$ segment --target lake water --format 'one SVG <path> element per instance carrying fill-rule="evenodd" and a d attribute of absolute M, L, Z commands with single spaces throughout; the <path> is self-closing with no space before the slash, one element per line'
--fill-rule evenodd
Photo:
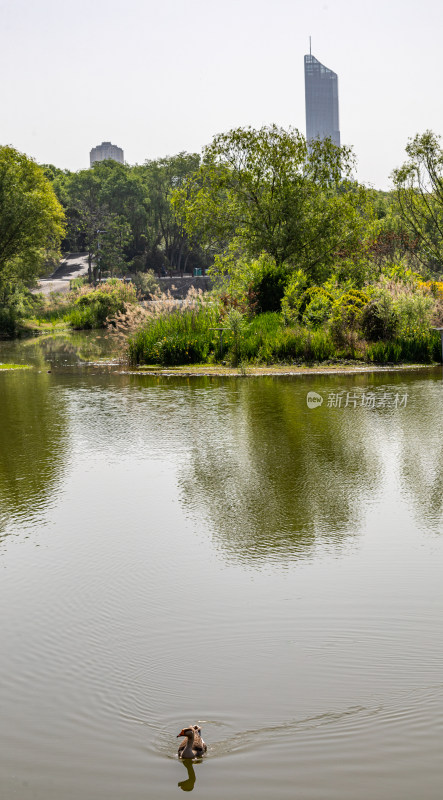
<path fill-rule="evenodd" d="M 123 374 L 91 364 L 108 342 L 79 336 L 0 345 L 0 361 L 19 360 L 35 364 L 33 371 L 0 372 L 0 605 L 2 610 L 0 664 L 0 787 L 2 800 L 149 800 L 167 800 L 191 790 L 204 799 L 441 800 L 443 781 L 443 388 L 441 368 L 415 372 L 300 377 L 160 378 Z M 202 763 L 186 764 L 176 759 L 179 729 L 199 720 L 209 751 Z M 318 393 L 323 403 L 312 409 L 306 404 L 308 391 Z"/>

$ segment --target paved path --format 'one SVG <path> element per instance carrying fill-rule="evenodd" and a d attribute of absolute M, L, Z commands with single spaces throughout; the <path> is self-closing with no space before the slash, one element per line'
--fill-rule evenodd
<path fill-rule="evenodd" d="M 82 254 L 68 254 L 61 262 L 55 271 L 47 278 L 42 279 L 38 281 L 38 287 L 35 291 L 48 295 L 52 292 L 65 292 L 69 291 L 71 279 L 88 274 L 88 259 L 87 254 Z"/>

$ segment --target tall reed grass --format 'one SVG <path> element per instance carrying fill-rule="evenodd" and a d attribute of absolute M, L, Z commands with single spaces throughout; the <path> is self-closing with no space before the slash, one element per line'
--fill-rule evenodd
<path fill-rule="evenodd" d="M 311 329 L 299 324 L 290 326 L 284 324 L 282 315 L 275 312 L 258 315 L 248 322 L 245 318 L 241 324 L 230 325 L 227 317 L 220 324 L 216 307 L 207 305 L 181 310 L 177 308 L 170 313 L 152 317 L 129 338 L 129 358 L 132 364 L 157 364 L 167 366 L 213 361 L 227 361 L 234 365 L 241 363 L 281 363 L 320 362 L 339 359 L 359 359 L 381 364 L 407 362 L 429 363 L 440 360 L 440 336 L 434 331 L 418 331 L 371 343 L 367 343 L 356 335 L 352 341 L 338 344 L 327 325 Z M 223 326 L 222 347 L 218 330 Z"/>
<path fill-rule="evenodd" d="M 431 363 L 434 361 L 439 361 L 441 357 L 441 342 L 440 335 L 434 331 L 421 331 L 409 336 L 399 336 L 387 341 L 377 341 L 367 346 L 366 353 L 367 360 L 376 363 L 395 363 L 404 362 Z"/>
<path fill-rule="evenodd" d="M 167 366 L 205 362 L 210 354 L 217 346 L 217 338 L 216 331 L 211 329 L 215 328 L 217 323 L 217 316 L 214 309 L 206 308 L 175 310 L 168 314 L 151 318 L 145 326 L 129 338 L 128 349 L 130 362 L 134 364 L 159 364 Z"/>
<path fill-rule="evenodd" d="M 268 313 L 256 317 L 246 328 L 243 335 L 242 350 L 242 357 L 250 361 L 254 361 L 258 363 L 288 362 L 300 360 L 313 361 L 325 361 L 334 355 L 335 349 L 332 339 L 327 329 L 322 328 L 311 330 L 301 326 L 283 326 L 281 313 Z"/>
<path fill-rule="evenodd" d="M 231 329 L 227 323 L 221 326 L 217 318 L 217 309 L 210 307 L 184 311 L 177 310 L 169 314 L 152 319 L 129 338 L 129 358 L 132 364 L 150 364 L 173 365 L 204 362 L 210 357 L 214 360 L 229 360 L 233 365 L 242 362 L 268 363 L 302 361 L 324 361 L 334 356 L 335 350 L 333 340 L 326 329 L 309 330 L 301 327 L 289 328 L 283 325 L 281 314 L 270 312 L 257 316 L 250 323 L 245 322 L 239 330 Z M 220 326 L 224 328 L 221 347 L 218 330 Z"/>

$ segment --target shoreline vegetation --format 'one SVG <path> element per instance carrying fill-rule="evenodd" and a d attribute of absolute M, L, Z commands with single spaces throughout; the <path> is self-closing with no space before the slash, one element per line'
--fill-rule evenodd
<path fill-rule="evenodd" d="M 436 370 L 443 367 L 442 362 L 422 363 L 396 363 L 378 364 L 359 361 L 335 361 L 320 363 L 282 364 L 241 364 L 236 367 L 221 363 L 198 363 L 165 367 L 146 364 L 135 366 L 129 364 L 126 355 L 120 351 L 120 356 L 104 356 L 96 360 L 87 360 L 86 352 L 81 361 L 82 365 L 107 370 L 112 369 L 116 374 L 137 375 L 159 377 L 264 377 L 288 377 L 320 375 L 361 375 L 375 373 L 381 373 Z M 28 363 L 22 364 L 0 362 L 0 371 L 25 370 L 41 370 L 41 365 L 37 366 Z M 65 339 L 65 334 L 72 335 L 71 331 L 63 330 L 55 330 L 48 334 L 41 334 L 42 338 L 55 337 L 62 335 Z"/>
<path fill-rule="evenodd" d="M 306 285 L 299 271 L 290 276 L 279 302 L 282 310 L 256 313 L 249 308 L 251 293 L 246 301 L 217 293 L 204 295 L 192 291 L 180 305 L 170 297 L 162 296 L 148 307 L 132 312 L 127 308 L 110 321 L 109 330 L 127 342 L 129 363 L 133 366 L 145 365 L 167 367 L 200 363 L 245 369 L 261 365 L 284 365 L 294 367 L 323 363 L 331 364 L 350 362 L 363 364 L 432 363 L 440 361 L 441 344 L 439 332 L 432 330 L 432 324 L 441 318 L 443 307 L 443 283 L 423 283 L 410 276 L 409 282 L 385 279 L 356 291 L 331 280 L 322 287 Z"/>
<path fill-rule="evenodd" d="M 441 360 L 440 328 L 443 324 L 443 153 L 438 136 L 429 131 L 410 140 L 406 149 L 408 161 L 392 173 L 393 192 L 376 192 L 355 181 L 355 161 L 351 147 L 337 147 L 329 140 L 309 142 L 296 130 L 271 125 L 260 129 L 238 128 L 216 136 L 201 155 L 185 153 L 132 167 L 111 161 L 96 163 L 91 169 L 73 173 L 46 164 L 42 167 L 10 147 L 0 147 L 0 183 L 6 194 L 0 213 L 0 337 L 71 330 L 102 330 L 111 337 L 131 368 L 154 372 L 205 369 L 211 374 L 232 370 L 239 374 L 272 370 L 296 374 L 316 368 L 372 370 L 377 365 L 434 364 Z M 87 254 L 88 277 L 73 280 L 69 293 L 47 297 L 29 292 L 39 274 L 57 262 L 61 248 Z M 156 274 L 210 274 L 213 288 L 205 293 L 191 289 L 183 300 L 161 292 Z"/>
<path fill-rule="evenodd" d="M 443 318 L 443 282 L 425 281 L 413 273 L 383 278 L 358 290 L 331 280 L 320 286 L 307 286 L 301 270 L 290 274 L 278 302 L 281 310 L 257 313 L 254 307 L 261 290 L 253 293 L 249 286 L 247 298 L 229 295 L 217 289 L 207 293 L 191 288 L 184 299 L 177 299 L 154 288 L 149 300 L 142 300 L 134 285 L 114 279 L 97 287 L 81 283 L 66 294 L 47 299 L 35 297 L 34 316 L 25 321 L 23 331 L 31 335 L 80 330 L 101 330 L 114 340 L 115 346 L 133 368 L 145 366 L 154 369 L 199 365 L 220 369 L 231 368 L 241 371 L 264 366 L 299 370 L 303 365 L 311 369 L 314 364 L 341 366 L 351 361 L 353 365 L 378 364 L 438 363 L 441 358 L 441 335 L 431 328 Z M 274 271 L 280 277 L 274 263 L 264 257 L 266 292 Z"/>

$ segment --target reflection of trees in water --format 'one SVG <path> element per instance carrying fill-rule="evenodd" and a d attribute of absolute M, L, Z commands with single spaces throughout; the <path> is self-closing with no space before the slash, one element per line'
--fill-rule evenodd
<path fill-rule="evenodd" d="M 381 466 L 375 439 L 370 432 L 370 418 L 365 410 L 341 410 L 324 407 L 313 410 L 306 408 L 306 393 L 311 386 L 290 381 L 263 379 L 239 381 L 226 388 L 224 399 L 197 418 L 192 414 L 190 424 L 196 425 L 190 470 L 181 482 L 184 502 L 203 510 L 224 550 L 236 559 L 253 560 L 302 557 L 309 554 L 320 536 L 336 548 L 346 533 L 353 534 L 359 524 L 361 503 L 377 484 Z"/>
<path fill-rule="evenodd" d="M 419 516 L 419 522 L 431 527 L 440 529 L 443 511 L 443 386 L 441 374 L 436 373 L 433 380 L 410 384 L 408 406 L 401 418 L 397 414 L 398 436 L 400 443 L 399 466 L 402 489 L 406 496 L 411 498 Z"/>
<path fill-rule="evenodd" d="M 0 525 L 3 529 L 10 516 L 23 523 L 36 518 L 41 514 L 59 480 L 65 457 L 67 430 L 65 411 L 61 396 L 50 391 L 50 375 L 33 372 L 17 372 L 2 376 L 0 400 Z"/>
<path fill-rule="evenodd" d="M 47 362 L 62 365 L 66 362 L 72 365 L 84 361 L 94 361 L 117 354 L 122 349 L 115 337 L 106 334 L 94 332 L 90 333 L 74 333 L 47 335 L 28 340 L 23 344 L 33 362 L 42 366 Z"/>

